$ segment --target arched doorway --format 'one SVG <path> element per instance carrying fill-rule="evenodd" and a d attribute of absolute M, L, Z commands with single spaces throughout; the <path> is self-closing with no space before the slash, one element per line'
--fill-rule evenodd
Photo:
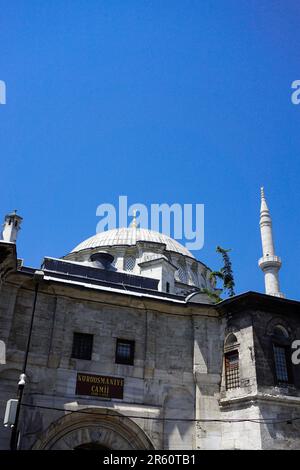
<path fill-rule="evenodd" d="M 96 408 L 88 408 L 75 412 L 71 412 L 51 424 L 47 430 L 43 432 L 41 436 L 31 448 L 35 450 L 90 450 L 94 449 L 101 450 L 135 450 L 154 449 L 153 445 L 146 434 L 135 422 L 119 413 L 111 410 Z"/>

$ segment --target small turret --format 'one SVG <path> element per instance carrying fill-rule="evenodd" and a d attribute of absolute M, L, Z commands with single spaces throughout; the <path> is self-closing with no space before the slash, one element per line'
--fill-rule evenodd
<path fill-rule="evenodd" d="M 4 221 L 2 233 L 2 237 L 3 241 L 7 242 L 16 243 L 17 238 L 23 218 L 16 214 L 16 209 L 14 212 L 6 215 Z"/>

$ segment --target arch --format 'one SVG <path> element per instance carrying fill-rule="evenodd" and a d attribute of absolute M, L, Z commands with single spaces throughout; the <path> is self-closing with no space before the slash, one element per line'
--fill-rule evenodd
<path fill-rule="evenodd" d="M 273 334 L 275 337 L 285 339 L 285 340 L 289 338 L 289 334 L 287 330 L 283 325 L 279 324 L 275 325 L 273 330 Z"/>
<path fill-rule="evenodd" d="M 284 329 L 288 333 L 288 337 L 293 340 L 294 334 L 289 324 L 284 318 L 278 317 L 274 317 L 267 323 L 266 328 L 266 335 L 269 336 L 273 336 L 275 327 L 280 327 Z"/>
<path fill-rule="evenodd" d="M 230 333 L 226 338 L 224 344 L 225 348 L 228 347 L 230 347 L 234 345 L 237 345 L 238 341 L 236 335 L 234 333 Z"/>
<path fill-rule="evenodd" d="M 280 386 L 288 384 L 292 384 L 294 381 L 293 375 L 293 371 L 291 359 L 291 352 L 290 348 L 291 340 L 291 330 L 286 321 L 282 321 L 282 319 L 274 318 L 268 325 L 268 333 L 272 347 L 273 351 L 273 356 L 274 374 L 275 384 Z"/>
<path fill-rule="evenodd" d="M 138 450 L 155 449 L 150 440 L 143 430 L 132 420 L 115 411 L 106 409 L 94 408 L 86 408 L 81 410 L 83 412 L 71 412 L 51 424 L 47 430 L 43 432 L 32 448 L 35 450 L 69 450 L 77 448 L 88 448 L 89 446 L 115 450 Z"/>
<path fill-rule="evenodd" d="M 226 390 L 236 389 L 240 387 L 240 361 L 239 346 L 238 339 L 235 333 L 231 330 L 225 338 L 224 345 L 224 357 L 223 362 L 222 383 Z"/>

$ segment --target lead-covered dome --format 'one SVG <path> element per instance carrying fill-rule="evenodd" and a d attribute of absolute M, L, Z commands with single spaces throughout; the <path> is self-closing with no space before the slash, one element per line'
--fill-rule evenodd
<path fill-rule="evenodd" d="M 138 242 L 147 242 L 151 243 L 164 244 L 166 251 L 177 253 L 195 259 L 191 252 L 178 242 L 166 235 L 152 230 L 141 228 L 130 227 L 126 228 L 124 227 L 110 230 L 99 233 L 89 238 L 82 242 L 73 249 L 71 253 L 76 253 L 83 250 L 105 247 L 122 246 L 134 246 Z"/>
<path fill-rule="evenodd" d="M 82 242 L 63 258 L 69 261 L 105 270 L 120 272 L 124 274 L 156 279 L 159 281 L 158 289 L 165 292 L 185 296 L 190 293 L 211 286 L 210 273 L 209 268 L 195 258 L 190 251 L 177 241 L 164 234 L 148 229 L 133 226 L 114 229 L 98 233 Z"/>

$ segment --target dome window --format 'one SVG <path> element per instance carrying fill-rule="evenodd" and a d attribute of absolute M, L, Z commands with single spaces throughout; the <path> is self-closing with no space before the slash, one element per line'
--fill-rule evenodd
<path fill-rule="evenodd" d="M 198 278 L 197 269 L 196 267 L 192 267 L 191 272 L 191 280 L 194 286 L 198 286 Z"/>
<path fill-rule="evenodd" d="M 124 260 L 124 267 L 125 271 L 133 272 L 132 271 L 134 270 L 135 266 L 135 258 L 132 256 L 126 256 Z"/>
<path fill-rule="evenodd" d="M 180 281 L 180 282 L 185 283 L 186 283 L 186 274 L 184 268 L 181 266 L 179 266 L 177 271 L 178 277 Z"/>

